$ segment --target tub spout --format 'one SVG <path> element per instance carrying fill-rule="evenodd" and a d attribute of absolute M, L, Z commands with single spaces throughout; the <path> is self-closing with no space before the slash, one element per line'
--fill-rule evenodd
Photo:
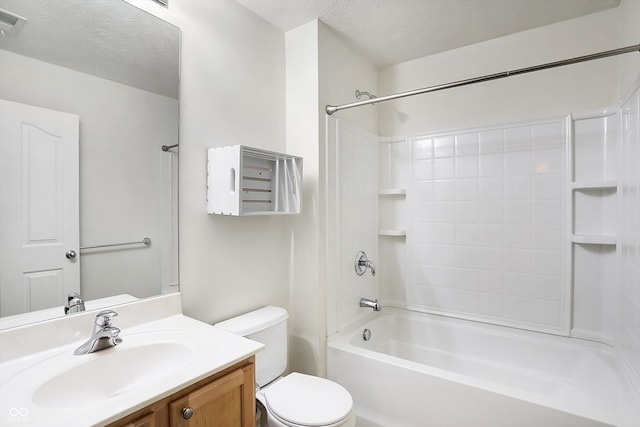
<path fill-rule="evenodd" d="M 381 307 L 377 299 L 371 300 L 373 299 L 365 298 L 361 298 L 360 301 L 359 305 L 360 307 L 369 308 L 373 309 L 373 311 L 381 311 Z"/>

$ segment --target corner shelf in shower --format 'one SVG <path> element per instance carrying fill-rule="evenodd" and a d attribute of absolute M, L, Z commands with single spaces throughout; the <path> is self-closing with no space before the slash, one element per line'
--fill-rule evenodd
<path fill-rule="evenodd" d="M 377 231 L 379 236 L 400 237 L 406 237 L 406 230 L 396 229 L 381 229 Z"/>
<path fill-rule="evenodd" d="M 616 245 L 616 236 L 610 235 L 577 235 L 573 234 L 571 237 L 572 243 L 582 244 L 605 245 Z"/>
<path fill-rule="evenodd" d="M 378 189 L 378 195 L 381 196 L 391 197 L 392 196 L 406 197 L 406 189 L 400 188 L 386 188 L 382 189 Z"/>
<path fill-rule="evenodd" d="M 572 184 L 572 228 L 571 241 L 580 244 L 609 245 L 616 245 L 617 191 L 617 182 L 612 180 L 598 181 L 576 185 Z"/>
<path fill-rule="evenodd" d="M 602 189 L 617 189 L 617 180 L 604 180 L 602 181 L 580 182 L 574 182 L 570 185 L 572 190 L 579 190 Z"/>
<path fill-rule="evenodd" d="M 618 127 L 620 120 L 617 107 L 593 113 L 574 114 L 570 124 L 573 128 L 567 170 L 569 218 L 567 224 L 569 229 L 567 250 L 569 254 L 566 265 L 572 294 L 570 332 L 572 337 L 606 342 L 610 341 L 610 331 L 606 320 L 612 306 L 608 296 L 617 285 L 617 281 L 611 279 L 611 273 L 616 270 L 618 201 L 618 185 L 617 172 L 619 137 Z"/>

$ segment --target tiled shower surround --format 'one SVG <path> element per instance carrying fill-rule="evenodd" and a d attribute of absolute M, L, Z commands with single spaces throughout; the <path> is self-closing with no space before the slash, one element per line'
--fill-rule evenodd
<path fill-rule="evenodd" d="M 407 200 L 410 214 L 411 231 L 406 239 L 409 258 L 407 292 L 407 305 L 411 308 L 539 330 L 560 330 L 563 326 L 565 303 L 568 296 L 563 286 L 563 195 L 568 127 L 565 118 L 550 121 L 493 128 L 412 136 L 408 138 L 412 176 Z"/>
<path fill-rule="evenodd" d="M 336 252 L 332 253 L 329 271 L 338 271 L 329 298 L 333 333 L 368 312 L 357 307 L 359 297 L 379 298 L 384 305 L 608 343 L 624 355 L 640 383 L 640 95 L 638 89 L 622 106 L 539 121 L 398 137 L 376 137 L 337 119 L 330 118 L 331 154 L 337 167 L 335 179 L 329 181 L 337 196 L 334 209 Z M 353 273 L 353 253 L 365 249 L 377 265 L 377 275 L 357 277 Z M 378 163 L 377 171 L 368 162 Z"/>

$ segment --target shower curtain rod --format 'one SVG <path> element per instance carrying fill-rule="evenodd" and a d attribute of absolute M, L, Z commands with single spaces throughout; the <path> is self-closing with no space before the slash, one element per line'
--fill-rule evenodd
<path fill-rule="evenodd" d="M 516 75 L 584 62 L 637 51 L 640 51 L 640 44 L 630 46 L 601 52 L 572 58 L 509 71 L 502 72 L 453 82 L 385 96 L 381 96 L 376 98 L 337 106 L 331 105 L 326 105 L 326 113 L 329 115 L 341 110 L 358 107 L 411 96 L 457 87 L 504 78 Z"/>

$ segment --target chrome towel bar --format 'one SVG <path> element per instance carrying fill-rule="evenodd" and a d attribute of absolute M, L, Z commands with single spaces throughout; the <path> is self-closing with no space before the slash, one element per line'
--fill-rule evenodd
<path fill-rule="evenodd" d="M 127 242 L 120 243 L 106 244 L 90 246 L 81 247 L 78 249 L 82 250 L 89 249 L 93 249 L 109 247 L 123 246 L 128 245 L 142 244 L 147 245 L 147 246 L 151 244 L 151 239 L 148 237 L 144 237 L 141 241 Z"/>

